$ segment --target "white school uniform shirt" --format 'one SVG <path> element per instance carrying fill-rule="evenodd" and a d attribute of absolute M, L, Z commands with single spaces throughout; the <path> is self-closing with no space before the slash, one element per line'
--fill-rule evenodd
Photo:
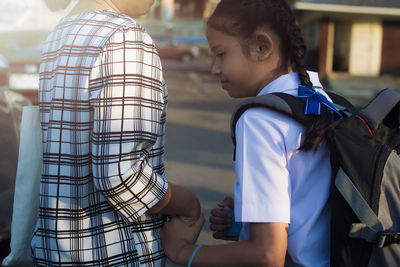
<path fill-rule="evenodd" d="M 246 111 L 237 122 L 236 135 L 237 139 L 235 169 L 237 177 L 234 190 L 235 204 L 235 219 L 244 223 L 238 240 L 248 240 L 250 236 L 249 223 L 263 223 L 276 222 L 289 224 L 288 237 L 288 252 L 297 265 L 314 267 L 321 266 L 330 266 L 330 210 L 329 197 L 331 186 L 331 176 L 330 151 L 325 143 L 316 153 L 297 150 L 304 139 L 305 127 L 290 118 L 276 112 L 263 108 L 253 108 Z M 289 73 L 278 78 L 261 90 L 259 95 L 279 92 L 297 96 L 300 82 L 297 73 Z M 317 73 L 309 72 L 313 85 L 321 87 Z M 320 88 L 321 93 L 327 96 Z"/>

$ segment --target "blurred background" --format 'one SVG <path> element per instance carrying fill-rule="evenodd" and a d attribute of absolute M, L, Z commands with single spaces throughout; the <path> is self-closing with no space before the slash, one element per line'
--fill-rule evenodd
<path fill-rule="evenodd" d="M 211 55 L 204 35 L 205 21 L 220 0 L 157 0 L 151 12 L 138 20 L 153 37 L 163 63 L 164 75 L 169 91 L 169 107 L 167 120 L 166 167 L 168 179 L 192 189 L 200 199 L 206 218 L 212 208 L 227 195 L 232 195 L 235 178 L 231 161 L 232 147 L 230 139 L 229 126 L 230 114 L 237 102 L 220 89 L 219 79 L 210 74 Z M 291 2 L 296 13 L 308 46 L 307 65 L 310 70 L 318 71 L 326 89 L 335 91 L 345 96 L 358 107 L 362 106 L 380 90 L 387 87 L 400 90 L 400 0 L 300 0 Z M 38 77 L 41 47 L 46 37 L 60 18 L 67 15 L 74 5 L 74 1 L 66 10 L 53 13 L 49 11 L 41 0 L 0 0 L 0 225 L 0 258 L 6 256 L 9 250 L 9 244 L 14 184 L 18 155 L 19 129 L 22 105 L 38 104 Z M 207 244 L 221 242 L 213 239 L 206 222 L 199 241 Z"/>

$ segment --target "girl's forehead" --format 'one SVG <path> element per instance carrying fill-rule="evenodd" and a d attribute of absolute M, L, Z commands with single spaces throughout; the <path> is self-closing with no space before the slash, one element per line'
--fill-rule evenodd
<path fill-rule="evenodd" d="M 236 38 L 224 32 L 211 27 L 208 27 L 206 31 L 206 35 L 209 41 L 217 42 L 221 42 L 223 43 L 231 40 Z"/>

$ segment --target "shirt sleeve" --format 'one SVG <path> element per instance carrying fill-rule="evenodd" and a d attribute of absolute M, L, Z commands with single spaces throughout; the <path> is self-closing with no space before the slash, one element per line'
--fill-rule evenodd
<path fill-rule="evenodd" d="M 290 223 L 290 205 L 289 172 L 287 166 L 287 162 L 285 141 L 285 132 L 289 129 L 280 114 L 260 108 L 253 108 L 245 112 L 237 122 L 236 131 L 236 138 L 237 142 L 235 167 L 237 178 L 235 185 L 235 216 L 237 221 L 248 222 L 273 222 Z"/>
<path fill-rule="evenodd" d="M 93 110 L 92 157 L 92 166 L 95 186 L 107 199 L 116 210 L 129 222 L 133 222 L 162 199 L 166 193 L 168 185 L 164 175 L 157 174 L 153 168 L 150 153 L 158 138 L 162 135 L 161 129 L 165 119 L 163 81 L 161 63 L 152 40 L 148 34 L 136 28 L 126 28 L 116 31 L 106 44 L 96 63 L 97 67 L 91 74 L 90 86 L 91 90 L 90 99 Z"/>

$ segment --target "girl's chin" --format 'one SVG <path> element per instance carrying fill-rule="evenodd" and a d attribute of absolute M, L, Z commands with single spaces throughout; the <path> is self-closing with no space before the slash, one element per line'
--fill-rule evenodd
<path fill-rule="evenodd" d="M 236 92 L 236 94 L 234 91 L 230 91 L 226 90 L 230 97 L 235 98 L 242 98 L 244 97 Z"/>
<path fill-rule="evenodd" d="M 235 98 L 243 98 L 254 97 L 257 95 L 249 94 L 244 94 L 243 92 L 239 92 L 231 91 L 226 90 L 230 97 Z"/>
<path fill-rule="evenodd" d="M 230 97 L 235 98 L 240 98 L 251 97 L 255 96 L 255 95 L 248 93 L 250 92 L 243 91 L 237 88 L 233 88 L 232 86 L 228 86 L 228 84 L 225 84 L 225 86 L 222 86 L 222 89 L 226 91 L 229 95 Z"/>

